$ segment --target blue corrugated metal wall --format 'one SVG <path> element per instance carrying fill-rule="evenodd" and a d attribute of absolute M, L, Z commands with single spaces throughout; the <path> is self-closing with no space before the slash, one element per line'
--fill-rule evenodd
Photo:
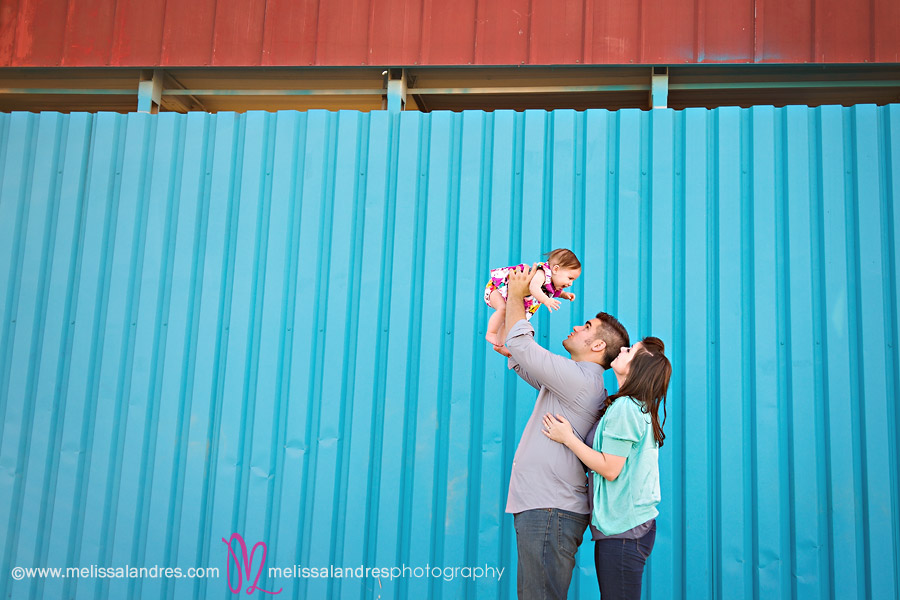
<path fill-rule="evenodd" d="M 535 396 L 482 341 L 488 312 L 480 297 L 489 268 L 532 259 L 555 246 L 573 247 L 585 265 L 575 304 L 536 318 L 540 340 L 557 351 L 570 326 L 601 309 L 617 314 L 635 337 L 654 333 L 666 341 L 675 367 L 661 465 L 663 493 L 657 543 L 646 576 L 648 598 L 897 598 L 900 585 L 900 491 L 898 487 L 898 275 L 900 215 L 900 106 L 607 112 L 329 113 L 0 115 L 0 525 L 3 598 L 229 598 L 224 538 L 235 532 L 268 545 L 267 566 L 505 566 L 502 580 L 261 578 L 258 585 L 291 597 L 512 597 L 515 593 L 515 548 L 511 517 L 503 513 L 512 455 Z M 11 578 L 13 566 L 217 566 L 220 579 Z M 590 543 L 582 546 L 572 596 L 597 597 Z"/>

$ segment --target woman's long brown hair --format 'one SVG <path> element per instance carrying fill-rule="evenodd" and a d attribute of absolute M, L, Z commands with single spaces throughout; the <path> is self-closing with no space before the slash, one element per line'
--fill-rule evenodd
<path fill-rule="evenodd" d="M 628 374 L 624 383 L 617 393 L 607 397 L 607 407 L 620 397 L 630 397 L 640 401 L 644 414 L 650 414 L 656 443 L 661 447 L 665 438 L 663 427 L 667 416 L 666 409 L 666 396 L 672 369 L 671 364 L 664 354 L 664 343 L 657 337 L 646 337 L 641 341 L 642 347 L 631 360 Z M 663 416 L 661 423 L 658 412 L 662 403 Z"/>

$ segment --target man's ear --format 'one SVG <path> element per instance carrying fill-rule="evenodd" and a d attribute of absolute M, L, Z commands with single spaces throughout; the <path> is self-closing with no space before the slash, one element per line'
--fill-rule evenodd
<path fill-rule="evenodd" d="M 604 352 L 607 347 L 607 345 L 605 341 L 597 337 L 591 346 L 591 351 L 598 352 Z"/>

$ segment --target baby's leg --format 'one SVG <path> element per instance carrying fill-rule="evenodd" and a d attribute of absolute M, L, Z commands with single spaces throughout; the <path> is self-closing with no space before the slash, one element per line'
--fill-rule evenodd
<path fill-rule="evenodd" d="M 495 311 L 489 320 L 485 339 L 492 344 L 499 345 L 503 343 L 505 336 L 505 320 L 506 302 L 499 290 L 493 290 L 490 296 L 490 302 Z"/>

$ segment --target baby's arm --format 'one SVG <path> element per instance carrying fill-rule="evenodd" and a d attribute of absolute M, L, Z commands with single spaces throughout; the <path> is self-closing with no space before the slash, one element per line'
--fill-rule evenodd
<path fill-rule="evenodd" d="M 560 304 L 555 298 L 551 298 L 543 291 L 542 286 L 545 280 L 545 275 L 543 269 L 538 269 L 538 271 L 531 280 L 529 284 L 529 290 L 532 296 L 539 302 L 547 306 L 549 310 L 553 311 L 558 309 Z"/>

